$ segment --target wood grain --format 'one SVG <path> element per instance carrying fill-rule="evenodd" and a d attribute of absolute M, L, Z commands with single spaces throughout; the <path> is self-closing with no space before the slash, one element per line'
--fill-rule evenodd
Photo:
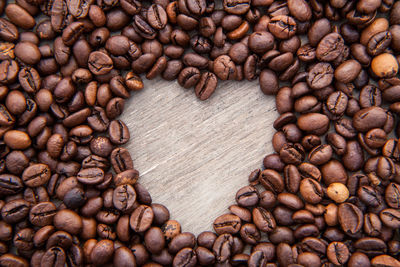
<path fill-rule="evenodd" d="M 180 221 L 183 231 L 189 231 L 197 234 L 203 231 L 212 229 L 212 222 L 218 216 L 228 211 L 229 205 L 233 204 L 236 191 L 241 187 L 247 185 L 247 177 L 253 169 L 261 167 L 263 157 L 273 151 L 270 141 L 274 132 L 272 125 L 277 116 L 274 97 L 262 95 L 257 82 L 238 82 L 230 81 L 220 83 L 215 93 L 209 100 L 202 102 L 197 99 L 193 91 L 182 88 L 175 82 L 169 82 L 157 79 L 151 81 L 145 80 L 145 89 L 135 93 L 126 103 L 122 119 L 130 128 L 132 140 L 126 145 L 132 155 L 135 166 L 140 172 L 140 182 L 148 188 L 155 203 L 161 203 L 167 206 L 171 213 L 171 218 Z"/>

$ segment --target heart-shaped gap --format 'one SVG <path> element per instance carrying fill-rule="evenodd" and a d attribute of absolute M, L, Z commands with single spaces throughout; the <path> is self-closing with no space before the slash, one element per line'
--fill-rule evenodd
<path fill-rule="evenodd" d="M 191 90 L 184 89 L 175 82 L 168 82 L 161 79 L 144 80 L 144 90 L 136 93 L 127 101 L 124 112 L 121 118 L 130 129 L 132 138 L 126 147 L 131 153 L 136 168 L 141 173 L 139 182 L 146 186 L 152 196 L 154 202 L 167 206 L 171 213 L 171 218 L 180 222 L 184 231 L 190 231 L 196 235 L 205 230 L 212 230 L 212 221 L 226 211 L 229 206 L 234 203 L 235 192 L 243 186 L 247 185 L 247 177 L 252 170 L 261 166 L 263 156 L 272 151 L 271 139 L 274 132 L 272 125 L 277 116 L 274 97 L 266 97 L 259 88 L 258 81 L 237 83 L 233 81 L 221 82 L 213 96 L 205 102 L 199 101 Z"/>

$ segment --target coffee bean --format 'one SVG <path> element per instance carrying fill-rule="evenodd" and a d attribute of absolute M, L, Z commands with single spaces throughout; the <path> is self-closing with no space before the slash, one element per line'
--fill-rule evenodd
<path fill-rule="evenodd" d="M 214 64 L 214 73 L 222 80 L 235 79 L 237 72 L 236 67 L 234 63 L 230 57 L 226 55 L 222 55 L 215 59 Z"/>
<path fill-rule="evenodd" d="M 47 183 L 50 178 L 51 174 L 50 168 L 45 164 L 34 164 L 25 169 L 22 175 L 22 179 L 25 185 L 29 186 L 30 187 L 36 187 L 41 186 Z"/>
<path fill-rule="evenodd" d="M 252 186 L 248 186 L 241 188 L 236 194 L 236 199 L 237 203 L 241 206 L 247 207 L 252 206 L 257 204 L 259 200 L 259 196 L 258 192 L 256 188 Z"/>
<path fill-rule="evenodd" d="M 261 207 L 256 207 L 258 208 L 253 209 L 252 216 L 253 216 L 253 220 L 258 229 L 264 232 L 271 232 L 276 226 L 276 222 L 273 216 L 270 212 L 265 209 Z"/>
<path fill-rule="evenodd" d="M 400 215 L 398 209 L 394 209 L 388 208 L 390 209 L 385 209 L 380 212 L 380 218 L 383 224 L 390 228 L 395 229 L 399 227 L 400 223 Z"/>
<path fill-rule="evenodd" d="M 303 161 L 305 156 L 304 151 L 304 150 L 300 144 L 297 144 L 285 143 L 279 152 L 281 160 L 285 163 L 287 164 L 291 164 L 298 165 Z"/>
<path fill-rule="evenodd" d="M 201 100 L 205 100 L 209 98 L 212 95 L 215 90 L 217 86 L 217 76 L 213 73 L 209 72 L 206 72 L 201 75 L 200 79 L 195 88 L 196 96 Z"/>
<path fill-rule="evenodd" d="M 271 33 L 277 38 L 282 39 L 288 39 L 295 35 L 297 29 L 297 25 L 295 21 L 292 17 L 284 15 L 277 15 L 272 18 L 268 25 L 268 28 Z"/>
<path fill-rule="evenodd" d="M 263 31 L 261 32 L 256 32 L 252 33 L 249 37 L 248 44 L 250 50 L 257 54 L 262 54 L 272 49 L 273 49 L 274 43 L 274 37 L 271 33 Z"/>
<path fill-rule="evenodd" d="M 276 194 L 281 193 L 284 189 L 284 182 L 282 176 L 277 172 L 271 169 L 267 169 L 260 173 L 260 182 L 267 190 L 271 191 Z"/>
<path fill-rule="evenodd" d="M 400 264 L 400 262 L 396 259 L 388 255 L 382 255 L 374 257 L 371 261 L 372 266 L 378 266 L 384 264 L 391 266 L 395 266 Z"/>
<path fill-rule="evenodd" d="M 70 46 L 74 44 L 78 39 L 82 33 L 84 29 L 84 26 L 82 22 L 74 22 L 67 26 L 63 31 L 62 38 L 62 39 L 65 45 Z"/>
<path fill-rule="evenodd" d="M 26 218 L 28 216 L 29 212 L 30 206 L 28 202 L 22 199 L 17 199 L 10 201 L 3 206 L 1 210 L 1 214 L 3 219 L 6 223 L 10 223 L 10 224 L 19 222 Z"/>
<path fill-rule="evenodd" d="M 224 10 L 228 13 L 237 15 L 241 15 L 247 12 L 250 8 L 250 2 L 252 1 L 244 0 L 237 1 L 229 0 L 224 0 L 223 3 Z"/>
<path fill-rule="evenodd" d="M 321 185 L 316 181 L 310 178 L 306 178 L 301 181 L 300 186 L 300 193 L 306 202 L 313 204 L 317 204 L 318 203 L 322 200 L 324 193 L 323 193 Z"/>
<path fill-rule="evenodd" d="M 42 226 L 49 225 L 51 224 L 56 213 L 57 212 L 56 207 L 52 202 L 41 202 L 31 208 L 29 212 L 29 219 L 32 224 L 36 226 Z"/>
<path fill-rule="evenodd" d="M 359 208 L 352 204 L 348 203 L 343 203 L 339 205 L 338 212 L 338 216 L 339 222 L 343 230 L 344 231 L 349 234 L 355 234 L 359 231 L 361 230 L 363 223 L 363 216 L 362 212 Z"/>
<path fill-rule="evenodd" d="M 147 19 L 150 25 L 155 29 L 162 29 L 166 26 L 167 22 L 167 14 L 163 7 L 159 5 L 155 4 L 153 4 L 148 8 L 147 15 Z"/>
<path fill-rule="evenodd" d="M 153 220 L 154 216 L 154 214 L 151 208 L 151 207 L 145 205 L 141 205 L 135 209 L 132 213 L 130 219 L 130 225 L 133 230 L 137 232 L 144 232 L 148 229 L 149 229 Z"/>
<path fill-rule="evenodd" d="M 1 18 L 0 21 L 0 37 L 5 41 L 9 42 L 13 42 L 17 41 L 19 37 L 19 33 L 17 27 L 13 24 L 7 20 L 3 18 Z"/>
<path fill-rule="evenodd" d="M 127 184 L 123 185 L 121 185 L 115 188 L 113 194 L 113 203 L 115 208 L 124 212 L 132 210 L 136 199 L 136 193 L 134 189 L 131 185 Z"/>
<path fill-rule="evenodd" d="M 23 8 L 19 5 L 15 4 L 9 4 L 5 9 L 6 16 L 8 17 L 13 24 L 24 29 L 30 29 L 34 27 L 36 23 L 34 18 Z"/>
<path fill-rule="evenodd" d="M 104 179 L 104 171 L 101 169 L 97 167 L 93 168 L 82 169 L 77 175 L 77 177 L 78 181 L 84 184 L 93 185 L 100 184 Z"/>
<path fill-rule="evenodd" d="M 229 214 L 225 214 L 220 216 L 214 221 L 213 226 L 217 234 L 222 234 L 226 233 L 233 234 L 237 233 L 240 230 L 241 226 L 241 222 L 239 217 L 235 215 Z"/>
<path fill-rule="evenodd" d="M 302 0 L 292 0 L 287 2 L 289 10 L 289 11 L 294 17 L 300 21 L 307 21 L 311 19 L 312 13 L 311 9 L 307 2 Z"/>
<path fill-rule="evenodd" d="M 96 75 L 102 75 L 106 74 L 110 72 L 113 66 L 113 63 L 110 57 L 104 53 L 96 51 L 97 52 L 92 52 L 89 57 L 88 66 L 91 72 Z"/>
<path fill-rule="evenodd" d="M 327 195 L 333 200 L 337 203 L 341 203 L 345 201 L 346 201 L 349 196 L 349 191 L 345 185 L 341 183 L 331 183 L 327 189 Z"/>
<path fill-rule="evenodd" d="M 31 140 L 29 136 L 24 132 L 17 130 L 8 130 L 4 135 L 4 141 L 10 148 L 15 149 L 24 149 L 28 148 L 31 144 Z"/>
<path fill-rule="evenodd" d="M 311 88 L 316 90 L 321 89 L 331 84 L 332 80 L 334 76 L 334 71 L 332 67 L 329 63 L 317 63 L 317 64 L 313 66 L 310 70 L 307 78 L 307 82 L 308 84 Z"/>

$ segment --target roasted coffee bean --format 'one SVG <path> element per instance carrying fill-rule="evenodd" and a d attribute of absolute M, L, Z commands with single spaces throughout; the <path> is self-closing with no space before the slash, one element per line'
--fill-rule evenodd
<path fill-rule="evenodd" d="M 235 215 L 230 214 L 226 214 L 218 217 L 214 222 L 213 227 L 217 234 L 222 234 L 226 233 L 233 234 L 237 233 L 240 230 L 241 226 L 241 222 L 239 217 Z"/>
<path fill-rule="evenodd" d="M 167 22 L 167 14 L 163 7 L 157 4 L 154 4 L 150 6 L 147 11 L 147 20 L 152 27 L 159 30 L 164 28 L 166 26 Z"/>
<path fill-rule="evenodd" d="M 56 211 L 56 206 L 51 202 L 41 202 L 31 208 L 29 214 L 29 219 L 32 224 L 36 226 L 41 226 L 50 225 L 52 222 L 57 210 Z"/>
<path fill-rule="evenodd" d="M 399 211 L 398 209 L 394 209 L 388 208 L 390 209 L 385 209 L 380 212 L 380 218 L 383 224 L 390 228 L 395 229 L 399 227 L 400 223 L 400 216 Z"/>
<path fill-rule="evenodd" d="M 305 154 L 304 150 L 301 145 L 296 143 L 297 144 L 286 143 L 288 144 L 283 145 L 279 152 L 281 160 L 285 163 L 288 164 L 292 164 L 297 165 L 301 163 L 304 160 Z"/>
<path fill-rule="evenodd" d="M 21 221 L 26 218 L 29 212 L 30 206 L 28 202 L 23 199 L 16 199 L 10 201 L 3 206 L 1 210 L 1 214 L 3 219 L 6 223 L 16 223 Z"/>
<path fill-rule="evenodd" d="M 228 13 L 232 14 L 239 15 L 246 13 L 250 8 L 250 3 L 251 1 L 246 0 L 236 1 L 228 0 L 224 0 L 223 3 L 224 10 Z"/>
<path fill-rule="evenodd" d="M 299 187 L 301 196 L 303 197 L 305 201 L 312 204 L 316 204 L 320 202 L 322 200 L 324 193 L 323 193 L 321 185 L 316 181 L 315 180 L 310 178 L 307 178 L 302 180 Z"/>
<path fill-rule="evenodd" d="M 256 207 L 258 208 L 253 209 L 252 216 L 253 216 L 253 220 L 258 229 L 264 232 L 271 232 L 276 226 L 276 222 L 273 216 L 270 212 L 265 209 L 261 207 Z"/>
<path fill-rule="evenodd" d="M 19 37 L 19 33 L 17 27 L 13 24 L 7 20 L 3 18 L 1 18 L 0 21 L 0 36 L 3 40 L 8 42 L 12 42 L 16 41 Z"/>
<path fill-rule="evenodd" d="M 363 218 L 362 211 L 356 206 L 352 204 L 348 203 L 344 203 L 339 205 L 338 212 L 338 216 L 339 222 L 344 232 L 350 234 L 355 234 L 361 230 L 363 223 Z"/>
<path fill-rule="evenodd" d="M 205 100 L 209 98 L 212 95 L 216 88 L 218 82 L 217 77 L 214 73 L 208 72 L 206 72 L 201 75 L 200 79 L 195 88 L 195 92 L 197 97 L 201 100 Z"/>
<path fill-rule="evenodd" d="M 271 33 L 276 37 L 280 39 L 288 39 L 295 35 L 297 29 L 297 25 L 295 21 L 292 17 L 284 15 L 277 15 L 272 18 L 268 25 L 268 28 Z"/>
<path fill-rule="evenodd" d="M 78 39 L 82 33 L 84 29 L 84 26 L 82 22 L 72 22 L 68 27 L 63 30 L 62 39 L 65 45 L 70 46 L 74 44 Z"/>
<path fill-rule="evenodd" d="M 84 184 L 93 185 L 100 184 L 104 179 L 104 171 L 101 169 L 97 167 L 93 168 L 82 169 L 77 175 L 77 177 L 78 181 Z"/>
<path fill-rule="evenodd" d="M 158 254 L 161 252 L 165 245 L 165 240 L 162 233 L 161 229 L 157 227 L 153 227 L 146 231 L 144 238 L 146 247 L 148 251 L 154 254 Z"/>
<path fill-rule="evenodd" d="M 121 185 L 115 188 L 113 194 L 113 203 L 115 208 L 124 212 L 132 210 L 135 202 L 136 200 L 136 193 L 134 189 L 131 185 L 127 184 L 123 185 Z"/>
<path fill-rule="evenodd" d="M 317 64 L 313 66 L 309 72 L 307 79 L 307 83 L 311 88 L 316 90 L 321 89 L 331 84 L 332 81 L 334 76 L 334 71 L 332 67 L 329 63 L 317 63 Z"/>
<path fill-rule="evenodd" d="M 151 207 L 145 205 L 141 205 L 135 209 L 132 213 L 130 219 L 130 225 L 132 229 L 136 232 L 144 232 L 148 229 L 149 229 L 153 220 L 154 216 L 154 214 L 151 208 Z"/>
<path fill-rule="evenodd" d="M 282 176 L 277 172 L 271 169 L 267 169 L 260 173 L 260 179 L 259 177 L 260 182 L 267 190 L 271 191 L 276 194 L 283 192 L 284 188 L 284 182 Z"/>
<path fill-rule="evenodd" d="M 96 75 L 103 75 L 109 73 L 113 67 L 113 63 L 111 58 L 106 54 L 105 53 L 96 51 L 97 52 L 92 52 L 89 57 L 88 66 L 91 72 Z"/>
<path fill-rule="evenodd" d="M 48 182 L 50 178 L 51 174 L 50 168 L 45 164 L 34 164 L 25 169 L 25 170 L 22 175 L 22 179 L 25 185 L 29 186 L 30 187 L 36 187 L 41 186 Z"/>

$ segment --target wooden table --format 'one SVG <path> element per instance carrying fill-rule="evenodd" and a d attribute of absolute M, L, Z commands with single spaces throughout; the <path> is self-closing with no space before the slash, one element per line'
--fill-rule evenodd
<path fill-rule="evenodd" d="M 177 82 L 168 82 L 160 79 L 150 81 L 145 80 L 145 89 L 132 95 L 125 105 L 125 110 L 121 118 L 128 126 L 131 132 L 131 140 L 127 146 L 133 158 L 135 166 L 140 172 L 140 182 L 148 188 L 155 203 L 162 203 L 169 208 L 172 219 L 178 220 L 182 226 L 182 231 L 189 231 L 197 234 L 203 231 L 212 229 L 212 222 L 218 216 L 228 211 L 229 205 L 234 204 L 236 191 L 247 184 L 248 175 L 253 170 L 261 167 L 263 157 L 273 151 L 271 141 L 274 130 L 272 125 L 277 116 L 274 97 L 263 95 L 258 86 L 258 80 L 251 82 L 240 82 L 232 81 L 220 83 L 215 93 L 209 100 L 202 102 L 197 99 L 193 89 L 188 90 L 180 87 Z"/>

